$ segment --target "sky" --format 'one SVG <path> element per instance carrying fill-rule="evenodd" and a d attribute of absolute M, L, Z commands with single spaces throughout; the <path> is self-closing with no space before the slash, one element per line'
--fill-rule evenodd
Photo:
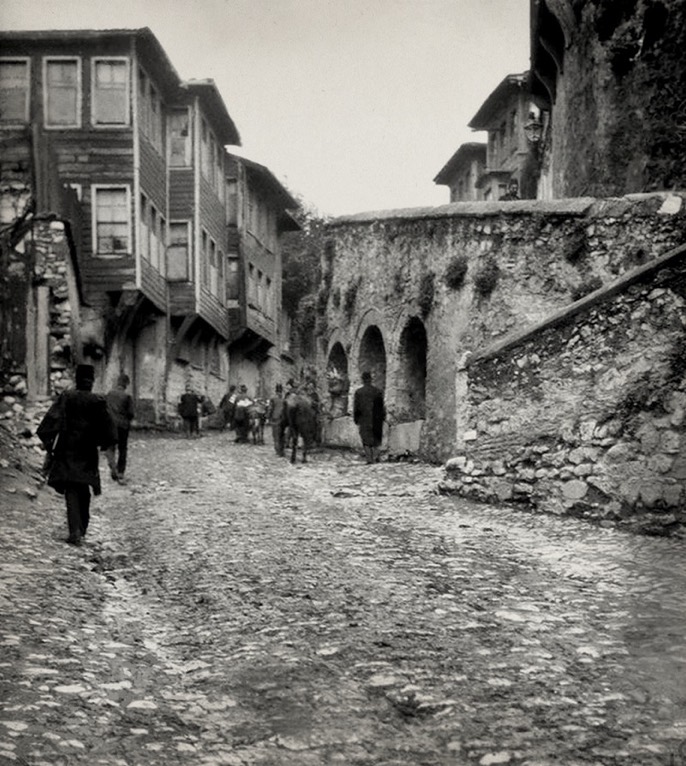
<path fill-rule="evenodd" d="M 0 26 L 3 30 L 136 28 L 149 26 L 182 79 L 214 79 L 241 136 L 241 154 L 268 167 L 289 190 L 324 215 L 344 215 L 358 212 L 447 204 L 450 192 L 432 180 L 463 142 L 486 140 L 484 132 L 473 132 L 467 125 L 487 97 L 506 75 L 526 71 L 529 64 L 529 0 L 0 0 Z"/>

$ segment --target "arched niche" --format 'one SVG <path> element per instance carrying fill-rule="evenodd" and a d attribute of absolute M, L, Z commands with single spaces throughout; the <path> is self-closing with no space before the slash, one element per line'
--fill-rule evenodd
<path fill-rule="evenodd" d="M 401 333 L 399 341 L 395 404 L 395 412 L 398 422 L 410 422 L 424 418 L 426 410 L 426 381 L 428 344 L 426 330 L 422 321 L 417 317 L 412 317 L 405 325 Z"/>
<path fill-rule="evenodd" d="M 375 386 L 384 391 L 386 386 L 386 375 L 387 363 L 385 346 L 381 330 L 375 325 L 369 325 L 365 331 L 360 342 L 358 360 L 358 374 L 368 370 L 372 375 L 372 381 Z"/>
<path fill-rule="evenodd" d="M 348 396 L 350 385 L 347 354 L 341 342 L 335 342 L 329 352 L 326 369 L 328 394 L 330 398 L 330 410 L 333 417 L 341 416 L 347 413 Z"/>

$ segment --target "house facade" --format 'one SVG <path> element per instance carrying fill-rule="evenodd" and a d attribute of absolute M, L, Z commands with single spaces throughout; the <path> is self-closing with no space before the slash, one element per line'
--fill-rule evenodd
<path fill-rule="evenodd" d="M 76 257 L 84 304 L 91 309 L 80 356 L 96 365 L 99 388 L 108 388 L 121 371 L 130 375 L 139 420 L 163 423 L 174 418 L 179 395 L 188 384 L 217 402 L 229 384 L 229 346 L 237 264 L 233 165 L 224 147 L 240 144 L 240 137 L 216 86 L 211 80 L 182 81 L 152 32 L 145 28 L 136 30 L 16 32 L 0 33 L 0 134 L 5 139 L 25 134 L 31 124 L 34 156 L 52 156 L 59 181 L 72 189 L 78 198 L 83 226 Z"/>
<path fill-rule="evenodd" d="M 486 143 L 469 142 L 461 145 L 450 159 L 434 178 L 434 183 L 447 186 L 450 194 L 450 202 L 469 201 L 483 200 L 483 190 L 480 184 L 480 180 L 484 174 L 486 167 L 487 147 Z"/>
<path fill-rule="evenodd" d="M 229 349 L 231 381 L 235 384 L 245 384 L 253 395 L 265 397 L 272 393 L 274 385 L 286 377 L 291 358 L 289 354 L 289 322 L 284 320 L 281 302 L 282 270 L 281 237 L 284 232 L 297 230 L 301 228 L 288 211 L 297 208 L 298 203 L 267 168 L 253 161 L 235 154 L 229 154 L 227 175 L 229 194 L 229 301 L 231 324 Z"/>
<path fill-rule="evenodd" d="M 529 126 L 538 119 L 539 110 L 531 98 L 529 87 L 529 72 L 506 76 L 489 96 L 469 123 L 469 127 L 474 130 L 487 132 L 486 166 L 477 183 L 484 200 L 497 201 L 506 194 L 511 183 L 516 182 L 519 198 L 535 197 L 535 185 L 531 185 L 532 166 L 535 162 L 534 150 L 527 137 Z"/>

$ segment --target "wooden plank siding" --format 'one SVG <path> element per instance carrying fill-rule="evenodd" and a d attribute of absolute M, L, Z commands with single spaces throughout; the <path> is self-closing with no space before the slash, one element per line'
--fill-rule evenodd
<path fill-rule="evenodd" d="M 166 160 L 141 132 L 139 136 L 140 156 L 140 181 L 141 191 L 164 217 L 167 218 L 167 187 Z"/>
<path fill-rule="evenodd" d="M 221 202 L 213 188 L 200 174 L 199 185 L 199 220 L 200 232 L 204 229 L 216 243 L 218 249 L 226 256 L 227 252 L 226 227 L 226 205 Z M 208 322 L 224 338 L 228 338 L 228 313 L 223 301 L 210 293 L 208 286 L 201 282 L 197 309 L 200 316 Z M 206 272 L 207 263 L 199 269 L 201 274 Z M 200 252 L 197 257 L 203 257 Z"/>
<path fill-rule="evenodd" d="M 194 210 L 194 173 L 193 168 L 170 169 L 169 188 L 169 212 L 170 220 L 193 220 Z"/>
<path fill-rule="evenodd" d="M 147 261 L 141 259 L 141 292 L 147 297 L 162 311 L 166 311 L 166 281 L 162 274 L 158 271 Z"/>
<path fill-rule="evenodd" d="M 95 258 L 89 253 L 83 257 L 80 265 L 84 294 L 88 303 L 100 303 L 99 297 L 108 292 L 115 292 L 126 288 L 133 289 L 135 285 L 135 258 L 131 255 L 106 258 Z"/>
<path fill-rule="evenodd" d="M 172 315 L 177 316 L 190 315 L 196 313 L 195 298 L 195 287 L 190 281 L 185 283 L 170 283 L 169 287 L 170 295 L 170 310 Z"/>
<path fill-rule="evenodd" d="M 228 314 L 227 310 L 220 300 L 215 296 L 211 294 L 205 286 L 201 286 L 198 312 L 202 318 L 206 320 L 223 338 L 228 338 Z"/>

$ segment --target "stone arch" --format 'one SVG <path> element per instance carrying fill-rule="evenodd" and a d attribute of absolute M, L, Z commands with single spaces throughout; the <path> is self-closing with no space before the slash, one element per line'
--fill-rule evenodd
<path fill-rule="evenodd" d="M 328 394 L 330 398 L 330 410 L 333 417 L 341 416 L 347 413 L 348 394 L 350 385 L 348 357 L 341 341 L 337 340 L 331 347 L 328 354 L 326 369 Z"/>
<path fill-rule="evenodd" d="M 428 341 L 425 326 L 419 317 L 413 316 L 408 319 L 399 336 L 397 365 L 395 379 L 395 414 L 398 422 L 410 422 L 425 418 L 426 408 L 426 384 Z"/>
<path fill-rule="evenodd" d="M 360 340 L 358 352 L 358 376 L 365 370 L 371 372 L 374 385 L 385 392 L 386 383 L 387 357 L 383 334 L 376 324 L 370 324 L 366 328 Z"/>

